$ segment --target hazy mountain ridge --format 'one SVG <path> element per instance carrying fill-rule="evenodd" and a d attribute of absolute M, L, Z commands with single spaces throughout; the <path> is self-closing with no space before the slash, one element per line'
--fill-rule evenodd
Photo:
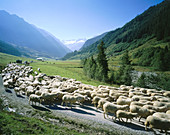
<path fill-rule="evenodd" d="M 87 40 L 84 44 L 80 50 L 82 50 L 82 49 L 91 45 L 99 40 L 104 37 L 107 33 L 108 32 L 104 33 L 98 36 L 96 36 L 92 38 Z"/>
<path fill-rule="evenodd" d="M 33 50 L 37 51 L 41 53 L 45 53 L 50 56 L 53 57 L 61 57 L 65 55 L 66 53 L 70 52 L 72 52 L 60 42 L 59 42 L 50 34 L 45 31 L 38 28 L 28 23 L 21 18 L 15 15 L 11 15 L 5 11 L 0 10 L 0 20 L 1 18 L 0 25 L 0 40 L 20 46 L 27 47 Z"/>

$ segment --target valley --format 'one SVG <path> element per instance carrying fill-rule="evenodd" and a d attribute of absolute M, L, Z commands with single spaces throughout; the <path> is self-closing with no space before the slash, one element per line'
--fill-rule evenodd
<path fill-rule="evenodd" d="M 76 1 L 78 0 L 47 1 L 43 0 L 15 1 L 6 0 L 1 2 L 0 7 L 0 134 L 14 134 L 18 135 L 29 134 L 41 134 L 82 135 L 151 135 L 156 134 L 165 135 L 170 134 L 170 46 L 170 0 L 147 1 L 139 0 L 118 0 L 112 1 L 96 0 Z"/>

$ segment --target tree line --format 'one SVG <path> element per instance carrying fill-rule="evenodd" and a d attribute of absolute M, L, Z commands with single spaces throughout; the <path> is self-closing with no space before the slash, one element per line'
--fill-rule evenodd
<path fill-rule="evenodd" d="M 130 63 L 129 57 L 128 55 L 128 51 L 126 51 L 122 58 L 122 64 L 117 72 L 116 72 L 113 70 L 109 70 L 108 65 L 108 61 L 106 57 L 104 45 L 104 43 L 102 40 L 101 42 L 98 46 L 98 53 L 96 58 L 93 57 L 95 56 L 92 56 L 88 58 L 82 60 L 83 69 L 85 74 L 86 75 L 90 78 L 104 82 L 111 83 L 121 84 L 130 85 L 132 84 L 132 80 L 131 73 L 133 69 Z"/>
<path fill-rule="evenodd" d="M 88 58 L 82 60 L 83 72 L 84 70 L 85 75 L 92 79 L 98 80 L 104 82 L 112 84 L 116 84 L 121 85 L 121 84 L 128 85 L 133 85 L 141 87 L 150 88 L 154 88 L 170 90 L 169 89 L 168 85 L 169 87 L 170 82 L 168 78 L 168 76 L 157 74 L 156 75 L 150 74 L 151 75 L 143 73 L 142 74 L 138 79 L 137 77 L 137 81 L 134 83 L 132 78 L 134 77 L 132 73 L 134 69 L 133 68 L 131 64 L 131 61 L 128 52 L 126 50 L 121 59 L 122 63 L 118 70 L 116 71 L 109 69 L 108 65 L 108 61 L 105 52 L 104 42 L 102 40 L 98 47 L 98 52 L 97 56 L 92 56 Z"/>

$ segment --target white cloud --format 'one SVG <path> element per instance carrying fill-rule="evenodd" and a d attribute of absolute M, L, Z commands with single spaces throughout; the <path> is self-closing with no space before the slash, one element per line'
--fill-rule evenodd
<path fill-rule="evenodd" d="M 76 42 L 78 43 L 83 43 L 87 40 L 80 40 L 78 41 Z"/>
<path fill-rule="evenodd" d="M 87 40 L 83 39 L 78 39 L 80 40 L 67 40 L 61 41 L 66 45 L 73 44 L 82 43 L 83 43 Z"/>
<path fill-rule="evenodd" d="M 76 43 L 76 40 L 68 40 L 64 41 L 64 44 L 72 44 Z"/>

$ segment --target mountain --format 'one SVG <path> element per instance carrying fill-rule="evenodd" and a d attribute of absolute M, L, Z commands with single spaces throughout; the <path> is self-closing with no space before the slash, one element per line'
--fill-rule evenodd
<path fill-rule="evenodd" d="M 67 53 L 72 51 L 66 47 L 57 39 L 52 35 L 47 32 L 32 25 L 28 23 L 21 18 L 16 15 L 11 15 L 5 11 L 1 10 L 0 11 L 0 20 L 1 18 L 0 25 L 0 40 L 17 45 L 17 46 L 26 47 L 33 50 L 46 54 L 52 57 L 61 57 L 65 55 Z"/>
<path fill-rule="evenodd" d="M 100 35 L 87 40 L 84 44 L 80 50 L 82 50 L 82 49 L 91 45 L 99 40 L 104 37 L 107 33 L 108 32 L 104 33 Z"/>
<path fill-rule="evenodd" d="M 79 39 L 77 40 L 63 40 L 64 45 L 66 46 L 73 51 L 78 50 L 83 46 L 86 40 L 87 39 Z"/>
<path fill-rule="evenodd" d="M 137 16 L 121 28 L 108 32 L 105 36 L 96 42 L 88 46 L 83 48 L 79 51 L 67 54 L 64 58 L 65 59 L 80 59 L 88 57 L 96 54 L 97 52 L 97 47 L 100 43 L 102 40 L 105 44 L 106 52 L 107 57 L 113 57 L 120 54 L 124 53 L 125 50 L 129 50 L 132 53 L 133 59 L 138 58 L 139 61 L 141 57 L 145 58 L 144 55 L 147 49 L 152 50 L 154 50 L 155 47 L 159 47 L 163 48 L 166 46 L 170 46 L 169 41 L 170 43 L 170 0 L 166 0 L 161 3 L 157 5 L 151 7 L 144 12 L 140 15 Z M 149 52 L 147 51 L 149 59 L 150 58 L 152 58 L 153 52 L 153 51 Z M 153 57 L 157 55 L 155 53 L 155 55 Z M 158 50 L 160 49 L 155 49 Z M 149 63 L 148 61 L 147 64 Z M 140 63 L 135 63 L 138 64 Z"/>
<path fill-rule="evenodd" d="M 12 45 L 3 41 L 0 40 L 0 52 L 9 54 L 17 56 L 21 56 L 21 52 Z"/>

